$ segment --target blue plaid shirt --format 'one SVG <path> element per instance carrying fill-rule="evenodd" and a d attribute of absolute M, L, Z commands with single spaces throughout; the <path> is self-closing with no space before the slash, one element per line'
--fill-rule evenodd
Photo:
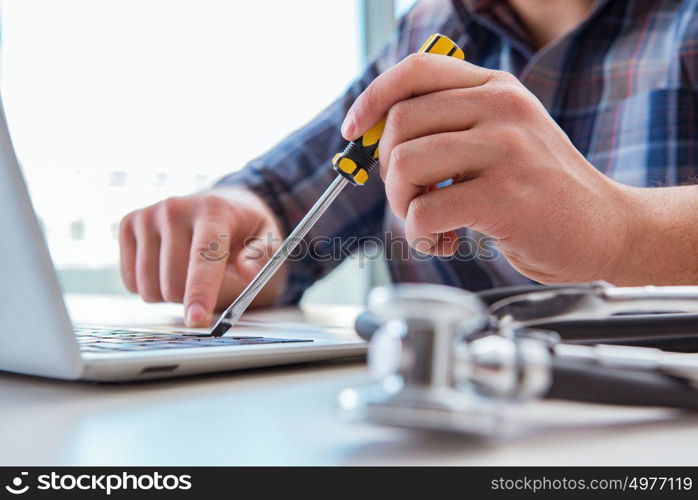
<path fill-rule="evenodd" d="M 487 68 L 505 70 L 515 75 L 541 102 L 587 160 L 605 174 L 621 183 L 648 187 L 695 182 L 698 165 L 698 0 L 597 0 L 586 20 L 557 42 L 537 51 L 506 0 L 426 0 L 418 2 L 400 22 L 393 39 L 346 92 L 317 117 L 242 170 L 221 179 L 221 184 L 244 185 L 262 197 L 275 212 L 288 234 L 337 175 L 330 169 L 330 158 L 345 147 L 339 128 L 350 105 L 376 76 L 419 48 L 428 35 L 437 31 L 450 37 L 463 48 L 468 61 Z M 307 236 L 347 241 L 346 248 L 357 249 L 362 239 L 404 235 L 403 223 L 390 213 L 380 177 L 374 174 L 365 187 L 347 187 Z M 435 282 L 474 290 L 528 281 L 500 258 L 488 262 L 478 258 L 469 261 L 440 258 L 404 258 L 388 255 L 394 281 Z M 305 289 L 340 263 L 335 259 L 317 259 L 312 252 L 290 264 L 289 283 L 281 302 L 297 302 Z"/>

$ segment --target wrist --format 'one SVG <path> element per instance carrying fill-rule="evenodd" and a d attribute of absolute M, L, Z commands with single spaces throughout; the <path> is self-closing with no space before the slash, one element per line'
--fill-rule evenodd
<path fill-rule="evenodd" d="M 612 259 L 612 263 L 606 275 L 602 279 L 618 286 L 632 286 L 654 284 L 651 270 L 652 266 L 650 259 L 656 255 L 656 247 L 654 239 L 656 232 L 652 230 L 654 222 L 654 214 L 651 208 L 651 194 L 649 188 L 640 188 L 616 183 L 620 199 L 619 206 L 621 225 L 610 237 L 618 239 L 615 246 L 616 252 Z"/>

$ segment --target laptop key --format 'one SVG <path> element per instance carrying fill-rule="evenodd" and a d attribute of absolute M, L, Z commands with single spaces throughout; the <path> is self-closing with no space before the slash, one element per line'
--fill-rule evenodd
<path fill-rule="evenodd" d="M 197 335 L 182 331 L 166 333 L 100 328 L 75 327 L 77 341 L 82 352 L 103 353 L 111 351 L 122 352 L 128 352 L 164 349 L 231 346 L 299 342 L 313 342 L 309 339 L 296 339 L 274 338 L 249 335 L 250 336 L 227 336 L 216 338 L 204 335 Z"/>

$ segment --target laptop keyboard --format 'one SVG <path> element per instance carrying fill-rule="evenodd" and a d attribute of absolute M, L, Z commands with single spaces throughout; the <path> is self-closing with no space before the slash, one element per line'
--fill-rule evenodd
<path fill-rule="evenodd" d="M 226 336 L 217 338 L 190 334 L 186 332 L 160 333 L 129 330 L 87 327 L 74 327 L 76 338 L 82 352 L 95 353 L 135 351 L 186 348 L 228 346 L 286 343 L 311 342 L 313 340 L 303 339 L 274 338 L 257 336 Z"/>

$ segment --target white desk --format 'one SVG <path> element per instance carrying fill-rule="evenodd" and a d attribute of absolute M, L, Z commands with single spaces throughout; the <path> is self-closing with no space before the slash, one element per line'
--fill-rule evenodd
<path fill-rule="evenodd" d="M 517 416 L 529 423 L 530 430 L 517 438 L 479 444 L 462 438 L 343 423 L 336 414 L 336 396 L 339 389 L 368 382 L 363 367 L 358 363 L 334 362 L 240 372 L 154 382 L 114 385 L 71 383 L 0 373 L 0 465 L 222 465 L 245 464 L 370 464 L 553 465 L 695 465 L 698 461 L 698 416 L 659 409 L 637 409 L 556 402 L 535 403 L 523 408 Z M 71 308 L 79 320 L 92 321 L 110 312 L 109 322 L 128 317 L 133 324 L 171 322 L 179 313 L 179 307 L 143 305 L 127 299 L 106 310 L 102 299 L 73 300 Z M 347 308 L 323 308 L 320 312 L 344 323 L 352 317 Z M 267 319 L 277 317 L 302 319 L 301 312 L 292 310 L 259 315 Z M 312 309 L 306 317 L 318 317 Z"/>

